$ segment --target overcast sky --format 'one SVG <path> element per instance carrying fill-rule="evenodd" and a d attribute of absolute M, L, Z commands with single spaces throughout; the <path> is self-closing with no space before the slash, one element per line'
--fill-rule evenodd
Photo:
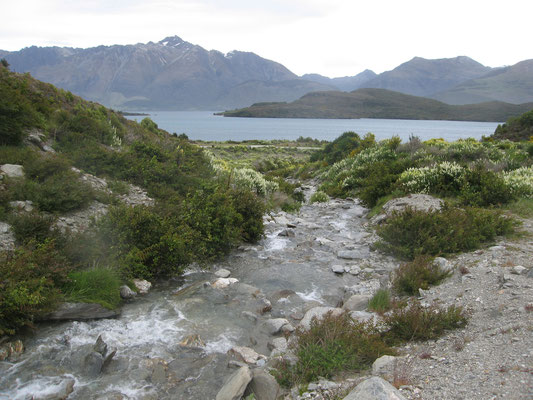
<path fill-rule="evenodd" d="M 281 63 L 297 74 L 318 73 L 331 77 L 354 75 L 367 68 L 379 73 L 393 68 L 415 56 L 427 58 L 444 58 L 466 55 L 490 67 L 510 65 L 522 60 L 533 58 L 532 29 L 533 1 L 528 0 L 297 0 L 14 0 L 1 0 L 0 50 L 17 50 L 32 45 L 86 47 L 101 45 L 144 43 L 175 35 L 209 50 L 215 49 L 225 53 L 232 50 L 251 51 L 261 56 Z"/>

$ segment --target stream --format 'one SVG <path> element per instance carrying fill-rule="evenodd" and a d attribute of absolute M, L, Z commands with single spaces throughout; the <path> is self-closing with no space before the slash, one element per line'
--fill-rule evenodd
<path fill-rule="evenodd" d="M 227 351 L 235 346 L 246 346 L 268 357 L 271 351 L 268 345 L 279 333 L 272 335 L 264 324 L 271 318 L 286 318 L 295 328 L 309 308 L 320 306 L 336 307 L 353 294 L 372 294 L 395 266 L 392 259 L 372 250 L 370 245 L 376 238 L 366 227 L 366 209 L 355 200 L 347 199 L 303 206 L 298 214 L 278 213 L 265 217 L 265 236 L 258 244 L 241 246 L 208 270 L 190 269 L 181 277 L 157 284 L 149 293 L 124 304 L 119 318 L 83 322 L 41 323 L 33 336 L 24 338 L 25 353 L 15 362 L 0 362 L 0 399 L 59 399 L 64 392 L 70 399 L 213 399 L 233 370 Z M 99 374 L 91 374 L 84 361 L 100 335 L 110 351 L 116 348 L 116 354 Z M 219 278 L 214 273 L 221 268 L 229 270 L 237 282 L 223 288 L 214 288 L 211 284 Z M 266 361 L 261 359 L 255 367 L 262 367 Z"/>

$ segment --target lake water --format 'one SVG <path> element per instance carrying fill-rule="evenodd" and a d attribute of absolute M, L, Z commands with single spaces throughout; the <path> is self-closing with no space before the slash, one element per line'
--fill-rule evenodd
<path fill-rule="evenodd" d="M 331 141 L 346 131 L 354 131 L 362 135 L 371 132 L 380 140 L 397 135 L 405 141 L 413 134 L 423 140 L 434 138 L 443 138 L 449 141 L 470 137 L 480 139 L 483 135 L 487 136 L 493 133 L 499 123 L 487 122 L 444 121 L 376 119 L 295 119 L 273 118 L 232 118 L 213 115 L 211 111 L 153 111 L 148 113 L 151 119 L 155 121 L 159 127 L 171 133 L 185 133 L 191 140 L 218 141 L 234 140 L 239 141 L 255 139 L 260 140 L 283 139 L 294 140 L 301 136 Z M 146 116 L 131 116 L 127 118 L 140 121 Z"/>

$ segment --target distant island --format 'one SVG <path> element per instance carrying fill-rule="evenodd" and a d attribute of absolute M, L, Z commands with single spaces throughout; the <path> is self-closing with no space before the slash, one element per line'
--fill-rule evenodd
<path fill-rule="evenodd" d="M 476 104 L 458 105 L 451 105 L 435 100 L 423 97 L 409 95 L 384 89 L 374 89 L 369 88 L 356 90 L 352 92 L 330 91 L 315 92 L 307 94 L 295 101 L 289 103 L 279 102 L 255 103 L 249 107 L 217 113 L 226 117 L 288 118 L 354 119 L 363 118 L 398 119 L 476 121 L 489 122 L 495 122 L 504 121 L 511 117 L 516 116 L 533 109 L 533 103 L 516 104 L 494 101 Z"/>

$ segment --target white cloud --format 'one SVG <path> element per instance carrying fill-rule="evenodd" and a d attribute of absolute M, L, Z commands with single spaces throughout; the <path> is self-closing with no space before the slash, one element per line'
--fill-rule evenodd
<path fill-rule="evenodd" d="M 83 2 L 62 0 L 20 0 L 2 5 L 3 22 L 0 26 L 0 49 L 16 50 L 29 45 L 88 47 L 99 45 L 126 44 L 161 40 L 165 36 L 176 35 L 195 44 L 225 52 L 235 49 L 254 52 L 264 57 L 280 62 L 298 74 L 316 72 L 331 76 L 353 75 L 367 68 L 380 72 L 391 69 L 415 56 L 438 58 L 466 55 L 490 66 L 515 63 L 533 56 L 527 41 L 530 35 L 529 20 L 533 6 L 522 0 L 493 1 L 463 0 L 434 1 L 420 0 L 326 0 L 264 0 L 260 2 L 245 0 L 150 0 L 87 0 Z"/>

